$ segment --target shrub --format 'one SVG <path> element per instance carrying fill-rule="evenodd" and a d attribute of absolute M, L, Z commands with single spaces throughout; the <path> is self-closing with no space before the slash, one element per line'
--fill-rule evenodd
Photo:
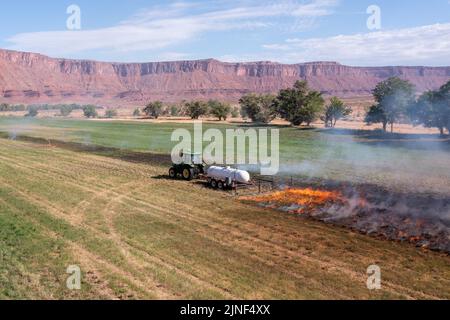
<path fill-rule="evenodd" d="M 214 116 L 218 118 L 220 120 L 218 121 L 227 120 L 228 117 L 231 111 L 231 109 L 230 105 L 221 102 L 216 100 L 209 100 L 208 103 L 209 112 Z"/>
<path fill-rule="evenodd" d="M 175 117 L 179 115 L 180 111 L 179 107 L 176 105 L 172 105 L 170 108 L 170 115 L 173 117 Z"/>
<path fill-rule="evenodd" d="M 414 103 L 414 86 L 409 82 L 396 77 L 392 77 L 388 79 L 377 84 L 377 85 L 373 92 L 374 99 L 378 103 L 371 107 L 366 117 L 366 121 L 368 124 L 375 123 L 382 123 L 384 132 L 387 130 L 387 125 L 390 124 L 391 128 L 391 132 L 393 132 L 394 124 L 400 120 L 405 115 L 408 108 L 410 106 Z"/>
<path fill-rule="evenodd" d="M 236 107 L 232 109 L 231 113 L 231 117 L 234 118 L 238 118 L 240 114 L 239 108 Z"/>
<path fill-rule="evenodd" d="M 187 111 L 186 109 L 187 114 L 192 118 L 190 119 L 198 119 L 202 116 L 206 115 L 208 112 L 208 104 L 202 101 L 190 101 L 192 102 L 187 102 L 186 105 Z"/>
<path fill-rule="evenodd" d="M 105 111 L 105 118 L 112 118 L 117 117 L 118 113 L 117 110 L 113 109 L 109 109 Z"/>
<path fill-rule="evenodd" d="M 97 114 L 96 107 L 93 105 L 85 105 L 87 106 L 83 106 L 83 113 L 86 118 L 94 118 L 98 117 L 98 112 Z"/>
<path fill-rule="evenodd" d="M 29 106 L 28 113 L 24 116 L 27 117 L 35 117 L 37 116 L 39 112 L 37 107 L 33 106 L 31 106 L 30 108 Z"/>
<path fill-rule="evenodd" d="M 160 101 L 153 101 L 155 102 L 150 102 L 143 110 L 146 115 L 155 119 L 158 119 L 162 113 L 163 111 L 163 103 Z"/>
<path fill-rule="evenodd" d="M 339 120 L 351 114 L 352 113 L 352 109 L 351 108 L 346 106 L 343 101 L 342 101 L 336 97 L 333 97 L 330 102 L 330 104 L 326 106 L 325 110 L 324 115 L 322 119 L 325 123 L 326 128 L 327 127 L 332 127 L 334 128 L 338 120 Z"/>
<path fill-rule="evenodd" d="M 305 123 L 309 125 L 313 122 L 318 119 L 323 110 L 324 100 L 321 93 L 317 91 L 310 90 L 306 81 L 297 81 L 293 88 L 281 90 L 275 101 L 276 109 L 282 118 L 288 121 L 293 125 L 297 126 Z"/>
<path fill-rule="evenodd" d="M 65 117 L 69 116 L 72 112 L 73 111 L 73 107 L 70 105 L 61 105 L 60 108 L 60 112 L 61 116 Z"/>
<path fill-rule="evenodd" d="M 133 112 L 133 116 L 135 117 L 139 117 L 141 114 L 141 112 L 139 108 L 136 108 Z"/>
<path fill-rule="evenodd" d="M 241 113 L 244 119 L 248 117 L 254 122 L 259 123 L 269 123 L 276 118 L 276 110 L 274 109 L 274 105 L 275 97 L 271 95 L 263 95 L 249 94 L 242 97 L 239 102 L 241 106 Z"/>

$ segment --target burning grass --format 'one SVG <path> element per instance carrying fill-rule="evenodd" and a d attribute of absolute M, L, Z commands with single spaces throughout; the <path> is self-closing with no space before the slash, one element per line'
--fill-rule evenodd
<path fill-rule="evenodd" d="M 311 187 L 289 188 L 262 195 L 241 197 L 240 200 L 260 206 L 294 214 L 304 215 L 322 221 L 345 227 L 372 236 L 395 241 L 408 242 L 420 247 L 450 253 L 450 199 L 436 199 L 432 197 L 422 197 L 414 195 L 397 194 L 376 188 L 360 188 L 352 186 L 335 187 L 325 190 Z"/>
<path fill-rule="evenodd" d="M 244 197 L 241 197 L 241 200 L 256 203 L 263 204 L 268 207 L 277 208 L 283 207 L 288 209 L 290 212 L 294 212 L 300 214 L 310 213 L 315 210 L 326 207 L 328 205 L 341 203 L 342 204 L 344 200 L 343 195 L 336 191 L 315 190 L 311 188 L 297 189 L 291 188 L 264 195 Z"/>
<path fill-rule="evenodd" d="M 302 219 L 232 201 L 222 193 L 182 181 L 153 178 L 165 174 L 167 169 L 158 158 L 143 163 L 134 157 L 123 157 L 123 152 L 52 142 L 57 148 L 36 148 L 40 144 L 45 145 L 47 141 L 14 141 L 0 138 L 0 247 L 3 259 L 0 265 L 0 278 L 0 298 L 63 299 L 406 299 L 450 299 L 450 266 L 448 257 L 427 252 L 419 252 L 405 245 L 376 240 L 308 219 Z M 72 264 L 80 265 L 83 275 L 82 289 L 75 292 L 66 289 L 66 267 Z M 378 262 L 383 270 L 382 290 L 366 290 L 367 266 Z M 333 188 L 343 195 L 348 195 L 342 188 Z"/>

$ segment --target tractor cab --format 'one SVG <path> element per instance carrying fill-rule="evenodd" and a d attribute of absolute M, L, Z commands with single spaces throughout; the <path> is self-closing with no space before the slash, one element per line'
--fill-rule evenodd
<path fill-rule="evenodd" d="M 203 165 L 202 153 L 181 153 L 180 156 L 181 154 L 182 163 L 192 165 Z"/>

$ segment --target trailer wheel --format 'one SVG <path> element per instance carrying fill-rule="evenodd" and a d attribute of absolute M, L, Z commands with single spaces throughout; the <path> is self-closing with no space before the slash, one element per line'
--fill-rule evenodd
<path fill-rule="evenodd" d="M 193 176 L 193 174 L 192 170 L 188 168 L 184 168 L 182 173 L 183 179 L 187 180 L 188 181 L 192 180 Z"/>
<path fill-rule="evenodd" d="M 224 183 L 222 181 L 218 181 L 217 186 L 220 190 L 224 190 Z"/>
<path fill-rule="evenodd" d="M 175 179 L 177 175 L 175 168 L 170 168 L 169 172 L 169 176 L 171 179 Z"/>
<path fill-rule="evenodd" d="M 214 189 L 216 189 L 218 186 L 218 184 L 216 180 L 214 179 L 212 179 L 210 183 L 211 187 Z"/>

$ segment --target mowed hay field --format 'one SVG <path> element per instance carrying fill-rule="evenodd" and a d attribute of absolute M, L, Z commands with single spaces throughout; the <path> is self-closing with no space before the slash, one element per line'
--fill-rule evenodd
<path fill-rule="evenodd" d="M 0 144 L 0 298 L 75 299 L 81 298 L 94 299 L 293 299 L 334 298 L 338 299 L 415 298 L 421 299 L 450 298 L 450 261 L 449 256 L 417 249 L 407 244 L 379 240 L 307 219 L 242 204 L 228 194 L 207 189 L 198 184 L 164 179 L 167 157 L 147 155 L 141 159 L 110 150 L 101 155 L 76 147 L 53 146 L 45 142 L 14 141 L 2 138 Z M 382 291 L 369 291 L 366 286 L 366 268 L 377 263 L 382 269 Z M 70 265 L 79 265 L 82 271 L 82 288 L 79 292 L 66 289 L 66 268 Z"/>

